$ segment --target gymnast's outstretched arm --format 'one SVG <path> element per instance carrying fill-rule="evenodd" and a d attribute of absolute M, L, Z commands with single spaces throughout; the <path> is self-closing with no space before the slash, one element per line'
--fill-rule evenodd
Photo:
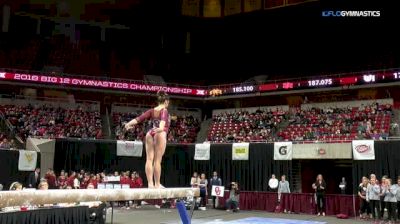
<path fill-rule="evenodd" d="M 133 128 L 133 126 L 141 122 L 150 118 L 151 116 L 151 110 L 152 109 L 148 110 L 142 114 L 140 116 L 133 119 L 127 123 L 125 125 L 125 129 L 128 130 L 132 128 Z"/>

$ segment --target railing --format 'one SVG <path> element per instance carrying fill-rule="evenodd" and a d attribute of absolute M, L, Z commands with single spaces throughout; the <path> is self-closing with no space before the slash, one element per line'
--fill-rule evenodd
<path fill-rule="evenodd" d="M 4 121 L 5 124 L 9 130 L 11 134 L 11 137 L 15 138 L 21 146 L 22 144 L 23 146 L 24 142 L 19 136 L 15 134 L 15 129 L 13 125 L 9 122 L 10 121 L 6 119 L 2 111 L 0 111 L 0 119 Z"/>
<path fill-rule="evenodd" d="M 121 112 L 125 112 L 122 108 L 126 109 L 131 108 L 139 109 L 141 110 L 145 110 L 151 108 L 149 105 L 140 104 L 122 103 L 113 103 L 112 106 L 111 113 Z M 200 120 L 201 120 L 201 110 L 198 108 L 188 108 L 176 107 L 172 107 L 174 108 L 169 108 L 170 114 L 179 113 L 178 115 L 184 112 L 193 114 L 197 118 Z M 115 108 L 120 107 L 120 110 L 119 110 Z"/>
<path fill-rule="evenodd" d="M 147 109 L 151 107 L 148 105 L 142 104 L 124 103 L 113 103 L 112 106 L 126 107 L 135 108 L 142 108 Z M 198 108 L 191 108 L 175 107 L 171 109 L 182 111 L 189 111 L 198 112 L 201 110 Z"/>
<path fill-rule="evenodd" d="M 6 99 L 19 100 L 31 100 L 40 101 L 44 103 L 62 103 L 70 105 L 72 103 L 68 98 L 62 97 L 48 97 L 30 96 L 18 95 L 0 94 L 0 98 Z M 82 106 L 88 106 L 92 112 L 93 108 L 96 112 L 100 110 L 100 102 L 96 101 L 84 100 L 74 100 L 73 104 L 74 104 Z M 32 103 L 31 101 L 27 101 L 27 103 Z"/>
<path fill-rule="evenodd" d="M 108 132 L 107 134 L 107 138 L 111 138 L 112 135 L 111 132 L 112 134 L 111 129 L 110 118 L 107 106 L 106 108 L 106 118 L 107 132 Z"/>
<path fill-rule="evenodd" d="M 28 99 L 32 99 L 41 101 L 56 102 L 60 102 L 71 103 L 71 102 L 68 98 L 62 97 L 46 97 L 34 96 L 16 95 L 4 94 L 0 94 L 0 98 L 8 98 L 25 100 Z M 101 104 L 97 101 L 85 100 L 74 100 L 75 103 L 88 104 L 93 104 L 97 105 Z"/>
<path fill-rule="evenodd" d="M 0 111 L 0 117 L 3 121 L 4 120 L 5 123 L 8 129 L 13 132 L 13 128 L 14 129 L 12 125 L 5 117 L 2 111 Z"/>

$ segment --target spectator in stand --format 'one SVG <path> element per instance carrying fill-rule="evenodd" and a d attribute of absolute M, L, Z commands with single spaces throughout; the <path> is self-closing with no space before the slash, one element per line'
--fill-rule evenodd
<path fill-rule="evenodd" d="M 40 168 L 36 168 L 35 171 L 30 174 L 28 180 L 28 187 L 31 188 L 37 188 L 38 184 L 39 184 L 40 176 Z"/>
<path fill-rule="evenodd" d="M 316 179 L 315 183 L 312 184 L 312 188 L 314 189 L 316 193 L 317 209 L 317 216 L 320 216 L 322 212 L 322 216 L 325 216 L 325 199 L 326 183 L 323 178 L 321 174 L 319 174 Z"/>
<path fill-rule="evenodd" d="M 380 110 L 373 109 L 377 106 L 375 105 L 363 105 L 357 112 L 350 107 L 344 108 L 332 108 L 324 109 L 314 108 L 303 110 L 299 108 L 291 116 L 289 120 L 289 125 L 286 129 L 282 130 L 278 133 L 280 140 L 296 140 L 300 141 L 305 140 L 311 141 L 316 140 L 330 141 L 359 139 L 372 138 L 374 130 L 378 131 L 384 127 L 383 133 L 389 134 L 388 122 L 390 121 L 390 115 L 386 114 Z M 376 138 L 381 138 L 381 132 L 378 136 L 373 136 Z"/>
<path fill-rule="evenodd" d="M 202 173 L 200 177 L 199 184 L 200 190 L 200 194 L 201 200 L 200 207 L 204 207 L 204 209 L 205 209 L 207 202 L 207 195 L 208 182 L 204 173 Z"/>
<path fill-rule="evenodd" d="M 11 144 L 9 143 L 7 138 L 5 138 L 1 141 L 0 145 L 0 149 L 4 149 L 9 150 L 11 148 Z"/>
<path fill-rule="evenodd" d="M 379 140 L 387 140 L 389 136 L 388 133 L 387 134 L 383 128 L 382 130 L 381 128 L 380 132 L 379 136 L 380 134 Z"/>
<path fill-rule="evenodd" d="M 53 170 L 50 168 L 49 168 L 45 175 L 45 177 L 44 177 L 48 184 L 49 189 L 55 189 L 57 188 L 57 184 L 56 177 Z"/>
<path fill-rule="evenodd" d="M 101 130 L 100 112 L 91 112 L 82 110 L 79 106 L 76 110 L 67 110 L 46 105 L 38 106 L 31 106 L 33 105 L 23 106 L 7 105 L 5 106 L 0 106 L 0 110 L 4 112 L 5 116 L 16 129 L 19 135 L 23 140 L 30 136 L 36 137 L 49 138 L 77 137 L 82 138 L 96 138 Z"/>
<path fill-rule="evenodd" d="M 14 139 L 11 139 L 10 142 L 10 150 L 17 150 L 17 146 Z"/>
<path fill-rule="evenodd" d="M 360 129 L 357 134 L 356 139 L 361 140 L 365 139 L 366 136 L 365 135 Z"/>
<path fill-rule="evenodd" d="M 380 140 L 381 136 L 378 132 L 377 130 L 373 130 L 373 133 L 370 135 L 371 139 L 376 140 Z"/>
<path fill-rule="evenodd" d="M 362 181 L 359 186 L 358 191 L 358 195 L 360 199 L 360 218 L 363 219 L 369 217 L 370 213 L 370 206 L 367 200 L 367 189 L 369 185 L 369 181 L 367 177 L 362 177 Z"/>
<path fill-rule="evenodd" d="M 220 177 L 218 177 L 218 173 L 215 171 L 213 172 L 213 176 L 210 180 L 210 185 L 212 189 L 212 186 L 222 186 L 222 181 Z M 218 201 L 216 196 L 212 196 L 213 206 L 214 210 L 217 206 L 218 208 Z M 211 190 L 210 191 L 211 193 Z"/>
<path fill-rule="evenodd" d="M 251 113 L 247 111 L 238 111 L 230 113 L 225 112 L 213 116 L 213 125 L 208 137 L 208 140 L 212 142 L 232 142 L 255 141 L 273 141 L 275 137 L 271 137 L 279 127 L 282 121 L 285 120 L 286 113 L 277 108 L 276 111 L 258 109 L 256 112 Z"/>

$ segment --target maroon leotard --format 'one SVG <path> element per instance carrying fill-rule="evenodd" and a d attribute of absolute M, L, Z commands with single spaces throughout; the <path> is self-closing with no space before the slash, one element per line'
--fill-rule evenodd
<path fill-rule="evenodd" d="M 146 120 L 151 119 L 153 122 L 153 128 L 148 132 L 154 137 L 155 133 L 156 135 L 155 129 L 159 128 L 160 122 L 163 121 L 165 122 L 164 130 L 167 134 L 170 124 L 169 114 L 167 110 L 167 109 L 164 108 L 159 111 L 153 110 L 155 109 L 150 109 L 143 113 L 143 114 L 136 118 L 137 122 L 142 122 Z M 156 115 L 157 112 L 157 117 Z"/>

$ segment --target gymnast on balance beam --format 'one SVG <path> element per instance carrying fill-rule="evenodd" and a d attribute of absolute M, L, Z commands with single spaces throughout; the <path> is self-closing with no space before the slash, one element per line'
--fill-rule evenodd
<path fill-rule="evenodd" d="M 169 105 L 169 97 L 164 91 L 160 90 L 157 94 L 157 101 L 158 105 L 154 108 L 148 110 L 138 117 L 128 122 L 125 126 L 126 130 L 132 129 L 135 125 L 139 123 L 149 119 L 153 121 L 153 128 L 147 132 L 145 139 L 146 151 L 146 161 L 145 170 L 149 188 L 161 188 L 160 180 L 161 174 L 161 166 L 162 158 L 164 154 L 166 147 L 168 129 L 170 125 L 170 117 L 167 109 Z"/>

